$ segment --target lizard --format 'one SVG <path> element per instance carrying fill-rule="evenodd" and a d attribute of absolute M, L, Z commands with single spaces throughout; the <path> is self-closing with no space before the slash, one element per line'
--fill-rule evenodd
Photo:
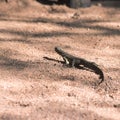
<path fill-rule="evenodd" d="M 59 47 L 55 47 L 55 51 L 61 56 L 62 56 L 63 59 L 65 64 L 70 66 L 71 67 L 76 67 L 76 68 L 80 66 L 81 65 L 85 68 L 87 68 L 95 72 L 95 73 L 100 75 L 99 78 L 100 79 L 102 80 L 98 83 L 101 84 L 104 80 L 104 75 L 102 71 L 98 66 L 96 63 L 85 60 L 85 59 L 74 56 L 64 51 Z"/>

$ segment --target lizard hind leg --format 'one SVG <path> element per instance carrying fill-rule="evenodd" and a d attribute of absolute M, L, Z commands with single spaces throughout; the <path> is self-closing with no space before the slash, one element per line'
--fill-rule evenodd
<path fill-rule="evenodd" d="M 75 59 L 73 59 L 71 63 L 71 67 L 75 67 Z"/>

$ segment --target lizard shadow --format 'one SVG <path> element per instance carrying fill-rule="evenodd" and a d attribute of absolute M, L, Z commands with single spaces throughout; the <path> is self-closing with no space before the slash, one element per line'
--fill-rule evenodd
<path fill-rule="evenodd" d="M 46 57 L 42 57 L 45 59 L 51 61 L 57 62 L 63 64 L 64 64 L 64 61 L 57 60 L 52 58 Z"/>

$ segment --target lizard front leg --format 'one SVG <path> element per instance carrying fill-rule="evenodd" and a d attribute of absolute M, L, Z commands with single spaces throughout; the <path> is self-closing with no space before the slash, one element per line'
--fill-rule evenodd
<path fill-rule="evenodd" d="M 68 58 L 64 57 L 63 58 L 63 59 L 65 63 L 66 66 L 69 67 L 74 67 L 75 63 L 75 60 L 69 60 Z"/>
<path fill-rule="evenodd" d="M 69 62 L 67 58 L 65 57 L 63 57 L 63 59 L 66 65 L 69 65 Z"/>
<path fill-rule="evenodd" d="M 75 67 L 75 59 L 69 60 L 68 58 L 64 57 L 63 56 L 64 63 L 65 61 L 66 66 L 73 67 Z"/>

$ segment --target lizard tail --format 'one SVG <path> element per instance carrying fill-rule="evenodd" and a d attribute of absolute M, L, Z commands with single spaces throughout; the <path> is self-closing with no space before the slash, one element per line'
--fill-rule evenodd
<path fill-rule="evenodd" d="M 95 72 L 96 74 L 100 75 L 99 78 L 100 79 L 102 80 L 98 83 L 101 84 L 104 80 L 104 75 L 101 69 L 95 64 L 91 63 L 92 64 L 87 64 L 87 66 L 85 64 L 85 67 L 87 67 Z"/>
<path fill-rule="evenodd" d="M 98 83 L 101 84 L 104 80 L 104 75 L 102 71 L 99 67 L 96 66 L 96 68 L 95 73 L 100 75 L 99 78 L 100 79 L 102 80 Z"/>
<path fill-rule="evenodd" d="M 101 71 L 99 79 L 100 79 L 102 80 L 98 83 L 101 84 L 104 80 L 104 75 L 102 71 Z"/>

